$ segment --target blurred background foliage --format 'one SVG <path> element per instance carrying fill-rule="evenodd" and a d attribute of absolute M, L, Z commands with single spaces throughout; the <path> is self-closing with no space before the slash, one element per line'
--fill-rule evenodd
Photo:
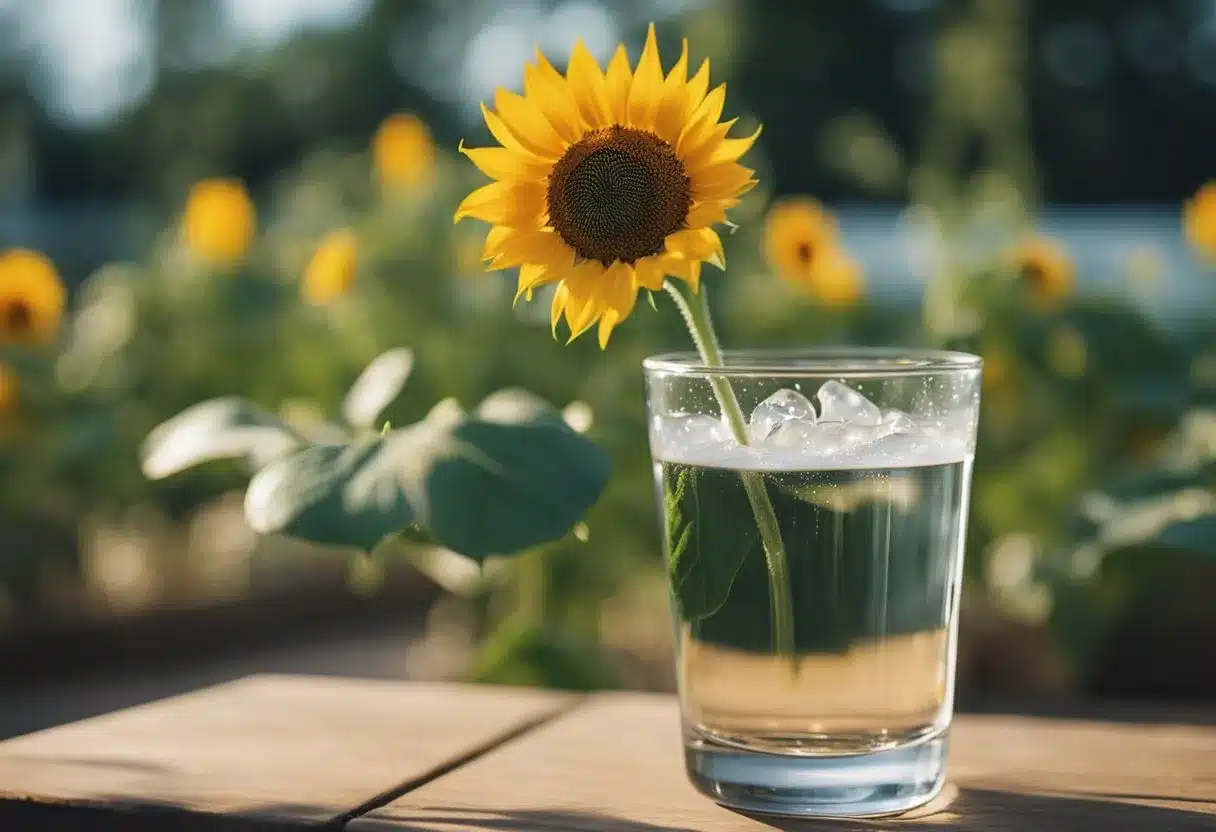
<path fill-rule="evenodd" d="M 639 309 L 602 353 L 590 338 L 562 347 L 548 335 L 548 295 L 513 306 L 513 275 L 482 273 L 480 229 L 450 222 L 456 203 L 480 178 L 454 151 L 460 138 L 484 145 L 476 107 L 500 83 L 515 87 L 536 43 L 560 66 L 579 35 L 602 61 L 619 39 L 636 55 L 647 20 L 656 19 L 666 56 L 687 36 L 693 59 L 709 57 L 742 123 L 766 126 L 751 160 L 762 184 L 732 215 L 728 274 L 707 280 L 726 344 L 744 347 L 849 343 L 931 345 L 973 350 L 987 359 L 968 548 L 961 685 L 997 694 L 1087 693 L 1216 694 L 1216 331 L 1212 322 L 1216 213 L 1211 137 L 1216 127 L 1216 8 L 1203 2 L 932 0 L 786 3 L 781 0 L 531 0 L 454 3 L 402 0 L 0 0 L 0 251 L 0 504 L 0 633 L 46 619 L 85 619 L 244 597 L 322 564 L 345 563 L 353 591 L 376 593 L 388 563 L 407 562 L 444 589 L 415 652 L 417 673 L 576 688 L 670 686 L 669 635 L 643 413 L 640 360 L 687 344 L 674 308 Z M 402 540 L 368 560 L 250 533 L 240 511 L 240 472 L 221 464 L 152 484 L 139 474 L 139 447 L 150 428 L 199 399 L 241 394 L 308 431 L 321 431 L 359 370 L 379 352 L 411 347 L 418 360 L 406 390 L 386 415 L 394 425 L 415 420 L 448 396 L 468 405 L 503 387 L 522 386 L 549 400 L 612 454 L 616 470 L 607 494 L 567 540 L 479 570 L 449 553 Z"/>

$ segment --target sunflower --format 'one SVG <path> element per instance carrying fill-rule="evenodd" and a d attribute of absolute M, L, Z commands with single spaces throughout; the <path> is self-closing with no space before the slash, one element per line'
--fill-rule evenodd
<path fill-rule="evenodd" d="M 388 117 L 379 127 L 372 141 L 372 152 L 375 169 L 381 185 L 386 188 L 417 187 L 425 183 L 435 166 L 435 151 L 429 128 L 424 121 L 411 113 L 399 113 Z"/>
<path fill-rule="evenodd" d="M 1192 199 L 1187 202 L 1184 208 L 1184 223 L 1186 237 L 1195 249 L 1209 257 L 1216 259 L 1216 179 L 1201 187 Z"/>
<path fill-rule="evenodd" d="M 482 255 L 491 270 L 519 267 L 518 295 L 529 298 L 537 286 L 557 284 L 550 314 L 554 328 L 564 316 L 573 340 L 598 322 L 599 344 L 605 347 L 615 327 L 632 312 L 639 290 L 659 290 L 668 275 L 684 280 L 696 291 L 703 262 L 725 267 L 722 243 L 712 225 L 726 222 L 726 211 L 756 184 L 751 171 L 737 162 L 758 137 L 726 138 L 735 120 L 719 122 L 725 99 L 725 84 L 709 91 L 709 61 L 690 77 L 687 44 L 673 69 L 664 76 L 653 24 L 636 67 L 631 68 L 624 46 L 619 46 L 604 72 L 581 42 L 575 45 L 564 77 L 541 54 L 525 68 L 523 96 L 499 88 L 493 112 L 483 106 L 484 119 L 500 147 L 459 149 L 495 181 L 471 193 L 456 210 L 455 221 L 471 216 L 492 224 Z"/>
<path fill-rule="evenodd" d="M 17 376 L 11 368 L 4 364 L 0 364 L 0 423 L 4 420 L 9 413 L 16 409 L 19 401 L 19 384 Z"/>
<path fill-rule="evenodd" d="M 1014 270 L 1035 300 L 1045 307 L 1051 306 L 1071 293 L 1075 277 L 1073 262 L 1060 242 L 1041 237 L 1032 237 L 1015 247 L 1011 253 Z"/>
<path fill-rule="evenodd" d="M 0 255 L 0 343 L 44 343 L 53 340 L 59 329 L 66 298 L 64 287 L 54 266 L 49 259 L 37 252 L 21 249 L 14 249 Z"/>
<path fill-rule="evenodd" d="M 817 201 L 803 196 L 779 200 L 769 209 L 764 226 L 766 259 L 782 278 L 795 284 L 806 285 L 817 262 L 836 248 L 837 239 L 836 223 Z"/>
<path fill-rule="evenodd" d="M 858 302 L 864 293 L 864 284 L 861 265 L 840 247 L 832 247 L 819 255 L 809 273 L 809 278 L 806 284 L 811 293 L 826 305 L 833 307 L 848 307 Z"/>
<path fill-rule="evenodd" d="M 357 275 L 358 257 L 357 239 L 353 231 L 344 229 L 332 232 L 323 240 L 304 272 L 302 282 L 302 291 L 306 300 L 315 305 L 326 305 L 347 294 Z"/>
<path fill-rule="evenodd" d="M 216 178 L 199 181 L 192 187 L 186 202 L 183 219 L 183 232 L 187 246 L 200 258 L 213 263 L 228 264 L 240 260 L 250 248 L 256 228 L 256 210 L 242 182 L 235 179 Z"/>

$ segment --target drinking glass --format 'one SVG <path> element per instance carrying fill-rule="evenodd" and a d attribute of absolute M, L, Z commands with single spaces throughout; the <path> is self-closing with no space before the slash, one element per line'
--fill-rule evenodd
<path fill-rule="evenodd" d="M 644 361 L 650 441 L 671 598 L 686 767 L 694 786 L 717 801 L 741 810 L 805 816 L 871 816 L 901 812 L 931 800 L 943 786 L 953 702 L 960 581 L 979 403 L 981 363 L 976 356 L 946 351 L 861 349 L 727 352 L 721 366 L 705 366 L 694 353 L 661 355 Z"/>

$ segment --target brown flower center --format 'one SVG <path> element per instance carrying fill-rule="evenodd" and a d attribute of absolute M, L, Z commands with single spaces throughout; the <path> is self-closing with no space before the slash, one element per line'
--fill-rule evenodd
<path fill-rule="evenodd" d="M 680 159 L 666 142 L 650 132 L 616 125 L 589 133 L 569 148 L 554 167 L 549 177 L 547 197 L 551 225 L 580 257 L 609 265 L 615 261 L 631 263 L 662 251 L 666 236 L 683 228 L 691 205 L 691 182 Z"/>
<path fill-rule="evenodd" d="M 1022 277 L 1034 291 L 1045 291 L 1048 287 L 1048 274 L 1047 269 L 1044 264 L 1036 260 L 1029 260 L 1022 263 L 1021 268 Z"/>
<path fill-rule="evenodd" d="M 32 327 L 34 319 L 33 310 L 23 299 L 12 299 L 0 308 L 0 319 L 3 329 L 11 334 L 20 335 L 25 334 Z"/>
<path fill-rule="evenodd" d="M 806 241 L 798 243 L 795 251 L 795 255 L 799 263 L 806 267 L 811 264 L 814 252 L 811 242 Z"/>

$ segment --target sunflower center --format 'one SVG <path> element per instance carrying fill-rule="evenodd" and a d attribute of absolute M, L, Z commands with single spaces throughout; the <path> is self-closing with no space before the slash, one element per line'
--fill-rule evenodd
<path fill-rule="evenodd" d="M 812 260 L 814 252 L 812 245 L 808 241 L 803 241 L 798 244 L 796 248 L 795 255 L 800 264 L 806 266 L 810 264 Z"/>
<path fill-rule="evenodd" d="M 1028 282 L 1031 287 L 1037 290 L 1045 287 L 1047 283 L 1047 274 L 1046 270 L 1042 264 L 1035 262 L 1029 262 L 1022 265 L 1022 276 L 1024 280 Z"/>
<path fill-rule="evenodd" d="M 5 330 L 12 334 L 23 334 L 29 330 L 33 323 L 33 311 L 24 300 L 14 299 L 5 304 L 0 311 L 0 319 Z"/>
<path fill-rule="evenodd" d="M 550 173 L 547 196 L 550 223 L 566 243 L 581 257 L 607 266 L 616 261 L 631 263 L 662 251 L 666 236 L 683 228 L 691 206 L 691 181 L 671 146 L 651 132 L 616 125 L 589 133 L 569 148 Z"/>

